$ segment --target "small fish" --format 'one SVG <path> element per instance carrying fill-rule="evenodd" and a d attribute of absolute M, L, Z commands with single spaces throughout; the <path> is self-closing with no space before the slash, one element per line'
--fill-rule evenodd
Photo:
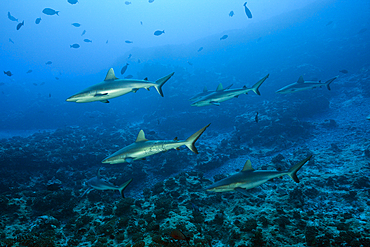
<path fill-rule="evenodd" d="M 159 36 L 164 33 L 165 33 L 164 30 L 161 31 L 159 30 L 155 31 L 154 34 L 155 36 Z"/>
<path fill-rule="evenodd" d="M 327 26 L 331 25 L 333 22 L 334 21 L 330 21 L 325 25 Z"/>
<path fill-rule="evenodd" d="M 10 76 L 14 75 L 9 71 L 4 71 L 4 74 L 10 77 Z"/>
<path fill-rule="evenodd" d="M 347 74 L 348 72 L 348 70 L 344 69 L 342 70 L 338 71 L 342 73 L 344 74 Z"/>
<path fill-rule="evenodd" d="M 28 74 L 32 72 L 32 70 L 28 70 L 26 73 Z"/>
<path fill-rule="evenodd" d="M 44 64 L 48 65 L 51 65 L 52 63 L 52 61 L 49 61 Z"/>
<path fill-rule="evenodd" d="M 106 40 L 106 44 L 108 44 L 108 40 Z"/>
<path fill-rule="evenodd" d="M 130 5 L 132 3 L 128 1 L 125 1 L 126 6 L 127 5 Z"/>
<path fill-rule="evenodd" d="M 86 32 L 86 30 L 84 30 L 81 35 L 82 37 Z"/>
<path fill-rule="evenodd" d="M 143 23 L 144 22 L 140 21 L 140 24 L 143 25 Z"/>
<path fill-rule="evenodd" d="M 24 25 L 24 21 L 20 23 L 19 22 L 16 28 L 16 30 L 18 30 Z"/>
<path fill-rule="evenodd" d="M 232 17 L 234 16 L 234 12 L 232 11 L 230 11 L 229 16 Z"/>
<path fill-rule="evenodd" d="M 203 49 L 203 47 L 200 47 L 198 50 L 198 52 L 202 51 Z"/>
<path fill-rule="evenodd" d="M 250 11 L 246 5 L 247 3 L 246 1 L 243 5 L 245 9 L 245 12 L 248 17 L 248 18 L 252 18 L 252 15 Z"/>
<path fill-rule="evenodd" d="M 132 54 L 129 54 L 128 58 L 129 60 L 132 56 Z"/>
<path fill-rule="evenodd" d="M 73 25 L 75 27 L 80 27 L 82 25 L 78 23 L 73 23 L 70 25 Z"/>
<path fill-rule="evenodd" d="M 44 82 L 43 82 L 39 85 L 44 85 L 46 83 Z"/>
<path fill-rule="evenodd" d="M 51 95 L 49 92 L 49 97 L 50 99 Z"/>
<path fill-rule="evenodd" d="M 55 11 L 54 9 L 48 8 L 46 8 L 41 12 L 47 15 L 56 15 L 54 14 L 59 15 L 59 12 L 61 11 Z"/>
<path fill-rule="evenodd" d="M 134 78 L 133 77 L 133 75 L 128 75 L 123 78 L 128 79 Z"/>
<path fill-rule="evenodd" d="M 124 42 L 129 44 L 133 43 L 133 41 L 127 40 Z"/>
<path fill-rule="evenodd" d="M 5 83 L 1 82 L 0 85 L 1 86 L 5 85 Z"/>
<path fill-rule="evenodd" d="M 259 120 L 258 117 L 258 112 L 257 111 L 255 117 L 255 121 L 257 124 Z"/>
<path fill-rule="evenodd" d="M 9 42 L 13 43 L 14 45 L 14 41 L 13 40 L 9 38 Z"/>
<path fill-rule="evenodd" d="M 70 48 L 75 48 L 76 49 L 80 47 L 80 45 L 78 44 L 77 44 L 70 45 Z"/>
<path fill-rule="evenodd" d="M 228 36 L 228 35 L 223 35 L 220 39 L 220 40 L 224 40 L 229 37 Z"/>
<path fill-rule="evenodd" d="M 37 83 L 33 83 L 34 87 L 35 86 L 39 85 Z"/>
<path fill-rule="evenodd" d="M 54 78 L 57 80 L 59 80 L 59 78 L 57 77 Z"/>
<path fill-rule="evenodd" d="M 141 63 L 140 59 L 138 59 L 138 63 Z"/>
<path fill-rule="evenodd" d="M 10 14 L 10 12 L 8 12 L 8 18 L 12 21 L 14 21 L 18 22 L 18 19 L 17 19 Z"/>
<path fill-rule="evenodd" d="M 360 34 L 361 34 L 367 31 L 367 28 L 363 28 L 357 33 Z"/>
<path fill-rule="evenodd" d="M 180 240 L 185 240 L 188 244 L 189 246 L 189 243 L 190 237 L 186 237 L 180 230 L 175 229 L 171 231 L 170 235 L 173 239 Z"/>
<path fill-rule="evenodd" d="M 91 43 L 93 42 L 89 39 L 84 39 L 84 42 Z"/>
<path fill-rule="evenodd" d="M 189 60 L 187 63 L 192 66 L 193 64 L 193 62 L 192 64 Z"/>
<path fill-rule="evenodd" d="M 150 0 L 147 2 L 152 3 L 154 2 L 154 0 Z"/>
<path fill-rule="evenodd" d="M 123 75 L 127 69 L 127 68 L 129 64 L 127 62 L 126 65 L 122 67 L 121 71 L 121 75 Z"/>
<path fill-rule="evenodd" d="M 37 18 L 35 21 L 35 24 L 39 24 L 41 22 L 41 18 Z"/>
<path fill-rule="evenodd" d="M 79 2 L 77 1 L 79 0 L 68 0 L 68 4 L 69 3 L 73 5 Z"/>

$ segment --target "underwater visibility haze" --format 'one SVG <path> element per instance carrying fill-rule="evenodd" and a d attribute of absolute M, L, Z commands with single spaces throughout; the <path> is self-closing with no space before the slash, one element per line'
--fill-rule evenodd
<path fill-rule="evenodd" d="M 215 1 L 175 0 L 111 0 L 107 1 L 69 0 L 48 1 L 4 0 L 0 12 L 1 37 L 0 42 L 0 215 L 0 246 L 363 246 L 370 246 L 370 129 L 370 2 L 361 0 L 287 0 Z"/>

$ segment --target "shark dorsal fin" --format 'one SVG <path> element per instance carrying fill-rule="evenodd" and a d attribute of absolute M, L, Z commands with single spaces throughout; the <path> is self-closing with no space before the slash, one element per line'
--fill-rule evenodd
<path fill-rule="evenodd" d="M 300 76 L 297 82 L 298 83 L 304 83 L 304 81 L 303 76 Z"/>
<path fill-rule="evenodd" d="M 135 142 L 139 142 L 148 141 L 145 137 L 145 134 L 143 130 L 140 130 L 140 131 Z"/>
<path fill-rule="evenodd" d="M 254 171 L 253 166 L 252 168 L 251 161 L 249 160 L 247 160 L 242 170 L 243 171 Z"/>
<path fill-rule="evenodd" d="M 148 81 L 148 77 L 145 77 L 144 80 L 147 81 Z"/>
<path fill-rule="evenodd" d="M 205 86 L 203 90 L 203 92 L 207 92 L 208 90 L 206 86 Z"/>
<path fill-rule="evenodd" d="M 110 68 L 109 71 L 108 71 L 106 76 L 104 80 L 105 81 L 113 80 L 117 79 L 119 79 L 115 77 L 115 74 L 113 68 Z"/>
<path fill-rule="evenodd" d="M 218 87 L 217 87 L 216 91 L 222 91 L 223 90 L 223 86 L 222 83 L 219 83 Z"/>
<path fill-rule="evenodd" d="M 178 137 L 176 137 L 175 136 L 174 141 L 178 141 Z"/>

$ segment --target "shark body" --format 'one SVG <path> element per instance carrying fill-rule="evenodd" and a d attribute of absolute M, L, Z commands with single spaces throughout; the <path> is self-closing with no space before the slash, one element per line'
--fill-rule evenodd
<path fill-rule="evenodd" d="M 321 81 L 304 81 L 303 76 L 300 76 L 297 82 L 286 86 L 275 92 L 281 94 L 285 94 L 292 93 L 302 91 L 317 88 L 321 88 L 322 86 L 326 86 L 328 90 L 332 90 L 330 88 L 330 84 L 336 79 L 339 77 L 337 76 L 329 80 L 324 83 L 321 83 Z"/>
<path fill-rule="evenodd" d="M 312 156 L 311 154 L 310 156 L 293 166 L 287 171 L 282 171 L 254 170 L 249 159 L 245 164 L 243 170 L 237 173 L 215 183 L 205 189 L 208 191 L 217 192 L 238 191 L 243 193 L 247 190 L 258 186 L 274 178 L 281 177 L 285 175 L 289 175 L 296 183 L 299 183 L 299 180 L 296 174 L 299 169 L 308 161 L 309 161 Z"/>
<path fill-rule="evenodd" d="M 88 185 L 94 189 L 99 190 L 118 190 L 123 198 L 124 198 L 124 191 L 127 186 L 132 182 L 132 178 L 121 185 L 120 186 L 116 186 L 102 179 L 100 175 L 100 169 L 97 176 L 90 179 L 86 182 Z M 84 193 L 81 197 L 87 193 L 91 191 L 91 189 L 86 190 Z"/>
<path fill-rule="evenodd" d="M 98 101 L 105 103 L 109 103 L 109 99 L 121 96 L 128 93 L 132 92 L 136 93 L 139 89 L 144 88 L 149 91 L 149 87 L 155 87 L 159 94 L 163 97 L 162 86 L 171 78 L 174 73 L 172 73 L 164 77 L 159 79 L 155 82 L 149 81 L 145 79 L 144 80 L 126 79 L 120 79 L 116 78 L 113 68 L 111 68 L 108 72 L 103 82 L 93 85 L 66 99 L 69 102 L 84 103 Z"/>
<path fill-rule="evenodd" d="M 207 87 L 204 87 L 203 92 L 199 93 L 188 100 L 193 101 L 197 101 L 210 94 L 214 92 L 216 91 L 213 91 L 208 91 Z M 219 84 L 216 90 L 217 91 L 224 90 L 228 90 L 226 89 L 232 88 L 230 87 L 234 84 L 232 84 L 225 88 L 223 88 L 222 83 L 219 83 Z"/>
<path fill-rule="evenodd" d="M 127 162 L 130 163 L 135 160 L 144 159 L 149 156 L 162 152 L 165 152 L 171 149 L 179 150 L 179 147 L 184 145 L 188 147 L 194 153 L 199 154 L 194 144 L 203 133 L 210 124 L 207 125 L 195 133 L 185 140 L 179 140 L 176 138 L 173 140 L 148 140 L 145 138 L 145 134 L 143 130 L 140 131 L 135 142 L 119 150 L 108 157 L 101 162 L 106 163 L 114 164 Z"/>
<path fill-rule="evenodd" d="M 192 103 L 192 106 L 196 106 L 201 107 L 199 106 L 215 105 L 219 106 L 221 102 L 228 100 L 232 98 L 237 97 L 242 94 L 246 94 L 250 91 L 252 91 L 258 95 L 260 95 L 259 88 L 262 84 L 269 76 L 269 74 L 260 80 L 255 84 L 254 84 L 252 88 L 247 88 L 245 85 L 243 88 L 237 89 L 231 89 L 217 90 L 213 92 L 208 94 L 196 101 Z"/>

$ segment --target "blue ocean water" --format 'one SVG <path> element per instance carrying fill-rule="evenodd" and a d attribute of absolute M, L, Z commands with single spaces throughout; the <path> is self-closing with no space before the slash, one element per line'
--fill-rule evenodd
<path fill-rule="evenodd" d="M 370 148 L 369 136 L 370 70 L 370 2 L 361 0 L 291 1 L 248 1 L 246 5 L 253 15 L 247 18 L 243 1 L 172 1 L 156 0 L 106 1 L 66 0 L 53 2 L 40 0 L 32 1 L 3 1 L 0 13 L 1 37 L 0 113 L 0 158 L 2 174 L 0 189 L 2 220 L 0 225 L 1 245 L 55 246 L 161 246 L 171 244 L 185 244 L 189 239 L 191 246 L 366 246 L 370 243 L 369 208 L 369 170 Z M 255 169 L 284 171 L 312 153 L 313 159 L 298 172 L 300 183 L 296 184 L 287 176 L 247 191 L 247 195 L 235 192 L 205 193 L 204 188 L 241 170 L 246 160 L 250 159 Z M 116 77 L 154 81 L 173 72 L 173 76 L 163 85 L 164 98 L 152 87 L 149 91 L 142 89 L 109 100 L 107 104 L 98 101 L 87 103 L 66 102 L 67 98 L 88 87 L 103 81 L 110 67 L 114 69 Z M 130 163 L 102 164 L 103 159 L 135 141 L 141 128 L 149 140 L 184 140 L 209 123 L 211 124 L 195 144 L 200 154 L 194 154 L 184 146 L 178 151 L 172 150 Z M 208 106 L 194 107 L 189 99 L 205 88 L 213 92 L 220 83 L 233 89 L 251 86 L 268 74 L 268 78 L 259 89 L 261 95 L 250 92 L 223 102 L 214 101 Z M 133 177 L 132 183 L 125 190 L 126 199 L 121 199 L 118 192 L 93 190 L 85 194 L 87 181 L 95 176 L 102 166 L 101 175 L 116 186 Z M 328 90 L 326 86 L 288 94 L 276 94 L 280 88 L 296 82 L 301 75 L 305 80 L 325 82 L 337 76 Z M 174 235 L 173 229 L 180 230 L 185 237 Z M 127 64 L 127 70 L 121 75 L 121 68 Z"/>

